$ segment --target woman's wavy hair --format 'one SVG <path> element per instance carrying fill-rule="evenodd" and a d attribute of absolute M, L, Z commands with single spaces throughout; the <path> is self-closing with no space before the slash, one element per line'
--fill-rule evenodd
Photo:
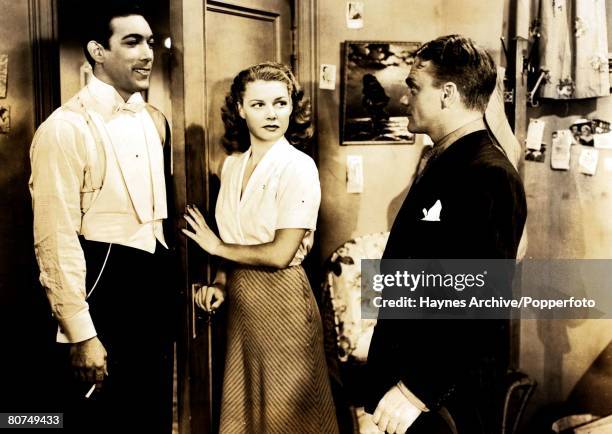
<path fill-rule="evenodd" d="M 222 145 L 228 153 L 239 152 L 245 152 L 250 146 L 250 136 L 246 121 L 239 116 L 239 105 L 242 101 L 247 84 L 258 80 L 265 81 L 278 81 L 286 84 L 290 94 L 293 108 L 285 136 L 292 145 L 299 149 L 305 149 L 313 134 L 311 123 L 312 121 L 310 102 L 304 97 L 304 93 L 291 70 L 285 65 L 274 62 L 265 62 L 250 67 L 240 72 L 234 79 L 230 90 L 225 99 L 225 104 L 221 109 L 225 130 L 222 140 Z"/>

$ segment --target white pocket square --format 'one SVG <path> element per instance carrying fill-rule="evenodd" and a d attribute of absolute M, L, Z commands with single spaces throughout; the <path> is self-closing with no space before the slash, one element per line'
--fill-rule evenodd
<path fill-rule="evenodd" d="M 440 213 L 442 209 L 442 206 L 440 200 L 437 200 L 433 206 L 428 210 L 424 208 L 423 207 L 423 211 L 424 217 L 420 220 L 425 221 L 440 221 Z"/>

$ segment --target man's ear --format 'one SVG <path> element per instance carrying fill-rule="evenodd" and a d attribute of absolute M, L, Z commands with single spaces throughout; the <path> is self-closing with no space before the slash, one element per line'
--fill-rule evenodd
<path fill-rule="evenodd" d="M 245 114 L 242 103 L 239 102 L 237 103 L 238 109 L 239 114 L 242 119 L 245 119 Z"/>
<path fill-rule="evenodd" d="M 100 44 L 94 40 L 90 40 L 87 45 L 87 49 L 90 55 L 94 60 L 97 63 L 103 63 L 104 59 L 105 48 Z"/>
<path fill-rule="evenodd" d="M 456 104 L 460 97 L 457 86 L 454 82 L 447 82 L 442 85 L 441 91 L 442 90 L 441 99 L 442 97 L 442 108 L 448 108 Z"/>

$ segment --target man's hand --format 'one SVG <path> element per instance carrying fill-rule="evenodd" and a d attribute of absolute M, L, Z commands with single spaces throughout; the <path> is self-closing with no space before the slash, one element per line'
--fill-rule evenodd
<path fill-rule="evenodd" d="M 103 345 L 96 336 L 85 341 L 71 344 L 70 351 L 70 361 L 76 376 L 84 382 L 95 384 L 97 389 L 101 388 L 105 375 L 108 375 L 107 366 L 107 353 Z"/>
<path fill-rule="evenodd" d="M 396 385 L 391 388 L 383 397 L 379 402 L 373 416 L 373 420 L 380 430 L 392 434 L 404 434 L 410 426 L 411 426 L 421 413 L 421 410 L 414 406 Z"/>

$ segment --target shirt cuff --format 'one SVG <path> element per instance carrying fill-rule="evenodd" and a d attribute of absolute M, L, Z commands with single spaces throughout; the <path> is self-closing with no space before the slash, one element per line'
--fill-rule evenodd
<path fill-rule="evenodd" d="M 86 309 L 69 318 L 58 319 L 59 327 L 57 338 L 57 342 L 68 343 L 75 343 L 84 341 L 97 335 L 89 310 Z"/>
<path fill-rule="evenodd" d="M 402 381 L 397 382 L 397 386 L 402 393 L 410 402 L 410 403 L 423 412 L 430 412 L 426 405 L 407 388 Z"/>

